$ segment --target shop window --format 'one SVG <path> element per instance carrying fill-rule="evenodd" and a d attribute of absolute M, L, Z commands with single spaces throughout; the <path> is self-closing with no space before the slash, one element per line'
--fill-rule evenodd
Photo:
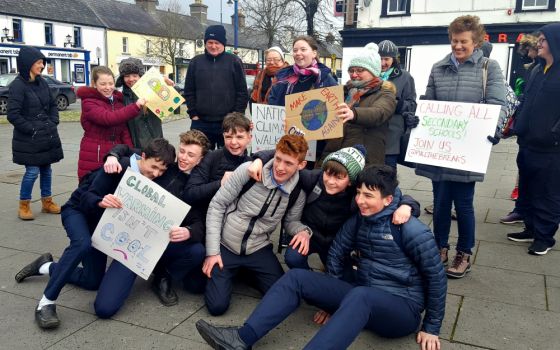
<path fill-rule="evenodd" d="M 555 0 L 516 0 L 516 5 L 515 12 L 520 12 L 541 11 L 556 11 L 555 6 Z"/>
<path fill-rule="evenodd" d="M 53 27 L 52 23 L 46 23 L 44 24 L 45 40 L 45 44 L 48 45 L 53 45 Z"/>
<path fill-rule="evenodd" d="M 22 20 L 20 19 L 14 19 L 12 20 L 13 34 L 14 42 L 23 42 L 22 24 Z"/>
<path fill-rule="evenodd" d="M 123 37 L 122 40 L 122 53 L 129 53 L 129 48 L 128 37 Z"/>
<path fill-rule="evenodd" d="M 382 4 L 381 17 L 398 16 L 410 16 L 410 10 L 411 0 L 382 0 Z"/>
<path fill-rule="evenodd" d="M 81 27 L 74 27 L 74 47 L 82 47 L 82 36 Z"/>

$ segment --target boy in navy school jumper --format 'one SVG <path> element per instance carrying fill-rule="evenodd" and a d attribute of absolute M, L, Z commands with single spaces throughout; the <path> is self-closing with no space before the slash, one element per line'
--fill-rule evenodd
<path fill-rule="evenodd" d="M 113 194 L 124 173 L 107 175 L 101 168 L 85 177 L 68 201 L 62 208 L 61 219 L 70 241 L 70 245 L 66 248 L 58 262 L 54 264 L 52 255 L 48 253 L 43 254 L 16 274 L 15 278 L 18 283 L 31 276 L 48 274 L 50 278 L 43 295 L 35 311 L 35 319 L 40 327 L 46 329 L 59 327 L 60 322 L 56 310 L 55 302 L 59 295 L 61 290 L 68 282 L 86 289 L 98 289 L 106 266 L 106 255 L 91 247 L 91 235 L 100 219 L 105 208 L 116 208 L 121 206 L 120 200 Z M 154 179 L 164 173 L 168 165 L 173 163 L 175 159 L 175 150 L 166 139 L 155 139 L 148 146 L 142 154 L 133 158 L 123 158 L 121 164 L 125 168 L 129 166 L 150 179 Z M 83 269 L 76 269 L 81 261 Z"/>
<path fill-rule="evenodd" d="M 302 269 L 291 269 L 270 289 L 242 327 L 215 327 L 202 320 L 197 321 L 197 329 L 205 341 L 216 348 L 225 349 L 248 349 L 297 309 L 302 299 L 332 313 L 331 319 L 316 334 L 304 349 L 346 349 L 364 328 L 388 338 L 402 337 L 415 332 L 420 325 L 422 311 L 426 311 L 421 327 L 416 339 L 422 349 L 440 349 L 439 333 L 444 315 L 447 281 L 434 238 L 429 228 L 413 217 L 400 227 L 391 224 L 392 214 L 396 208 L 401 196 L 394 169 L 385 165 L 374 165 L 361 172 L 357 180 L 356 203 L 360 211 L 346 222 L 334 241 L 329 253 L 327 275 Z M 357 286 L 341 280 L 344 258 L 352 250 L 357 250 L 359 258 Z"/>

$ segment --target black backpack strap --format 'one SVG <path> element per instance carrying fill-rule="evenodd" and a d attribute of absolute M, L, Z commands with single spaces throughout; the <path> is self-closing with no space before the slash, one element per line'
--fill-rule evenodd
<path fill-rule="evenodd" d="M 296 202 L 302 189 L 300 181 L 298 182 L 291 192 L 289 196 L 288 205 L 286 210 L 282 218 L 280 231 L 279 240 L 277 251 L 278 253 L 282 253 L 283 248 L 287 247 L 289 242 L 289 238 L 287 233 L 284 227 L 284 221 L 286 217 L 288 212 L 293 206 Z"/>

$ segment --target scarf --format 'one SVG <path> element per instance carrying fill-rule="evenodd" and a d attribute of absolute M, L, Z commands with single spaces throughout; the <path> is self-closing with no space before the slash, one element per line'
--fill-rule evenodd
<path fill-rule="evenodd" d="M 380 77 L 383 81 L 387 81 L 392 73 L 394 69 L 394 67 L 392 67 L 390 68 L 384 72 L 381 72 Z"/>
<path fill-rule="evenodd" d="M 317 85 L 321 80 L 321 73 L 317 61 L 314 59 L 311 64 L 311 65 L 305 68 L 300 68 L 295 63 L 292 67 L 293 73 L 288 76 L 282 81 L 288 81 L 288 86 L 286 91 L 286 95 L 291 94 L 295 85 L 298 83 L 300 76 L 309 76 L 313 75 L 317 76 L 316 83 Z"/>
<path fill-rule="evenodd" d="M 275 76 L 277 72 L 281 69 L 288 67 L 288 63 L 284 63 L 281 67 L 271 66 L 266 66 L 264 70 L 261 70 L 255 79 L 251 96 L 251 100 L 257 103 L 262 103 L 267 104 L 271 88 L 277 80 Z M 266 76 L 271 78 L 271 83 L 265 95 L 264 99 L 261 97 L 262 95 L 263 82 Z"/>
<path fill-rule="evenodd" d="M 350 81 L 346 84 L 347 92 L 347 96 L 345 102 L 348 106 L 350 108 L 359 103 L 361 96 L 365 95 L 366 93 L 382 84 L 382 80 L 379 78 L 374 76 L 373 80 L 367 81 Z"/>

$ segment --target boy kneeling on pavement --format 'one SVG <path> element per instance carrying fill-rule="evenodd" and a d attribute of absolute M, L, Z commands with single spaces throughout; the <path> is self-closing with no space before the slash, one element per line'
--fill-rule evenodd
<path fill-rule="evenodd" d="M 304 349 L 347 349 L 364 327 L 386 338 L 402 337 L 415 332 L 419 328 L 423 310 L 425 315 L 416 339 L 422 349 L 440 349 L 439 333 L 444 315 L 447 280 L 435 241 L 429 228 L 413 217 L 405 224 L 398 226 L 391 223 L 393 213 L 396 209 L 401 197 L 394 169 L 385 165 L 374 165 L 361 172 L 357 179 L 357 191 L 355 200 L 360 212 L 350 218 L 336 236 L 329 251 L 326 274 L 300 269 L 291 269 L 270 289 L 242 327 L 215 327 L 202 320 L 197 321 L 197 329 L 206 342 L 217 349 L 248 349 L 297 309 L 302 299 L 331 313 L 332 317 L 314 336 Z M 358 250 L 359 258 L 356 286 L 341 280 L 345 258 L 353 250 Z"/>
<path fill-rule="evenodd" d="M 206 223 L 206 258 L 202 270 L 209 278 L 206 288 L 205 297 L 208 310 L 212 315 L 221 315 L 228 309 L 231 297 L 233 278 L 241 267 L 247 270 L 255 277 L 258 289 L 264 293 L 284 274 L 283 270 L 272 248 L 270 236 L 282 219 L 288 233 L 295 236 L 296 241 L 309 242 L 310 232 L 309 228 L 300 222 L 301 215 L 305 202 L 305 193 L 298 188 L 299 172 L 306 164 L 305 158 L 308 148 L 307 142 L 302 136 L 292 135 L 285 135 L 277 143 L 274 159 L 264 165 L 262 182 L 256 182 L 248 189 L 243 188 L 250 180 L 247 169 L 250 163 L 245 163 L 237 168 L 216 194 L 209 205 Z M 288 208 L 292 191 L 292 207 Z"/>

